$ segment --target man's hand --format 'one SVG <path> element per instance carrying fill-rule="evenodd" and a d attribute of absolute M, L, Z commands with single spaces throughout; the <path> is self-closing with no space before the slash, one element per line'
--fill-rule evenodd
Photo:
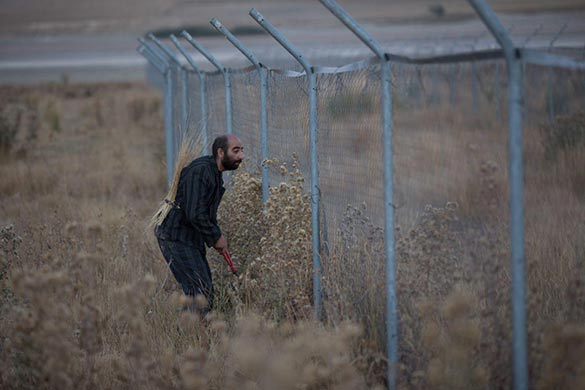
<path fill-rule="evenodd" d="M 225 238 L 222 234 L 213 247 L 221 254 L 224 250 L 227 250 L 227 242 Z"/>

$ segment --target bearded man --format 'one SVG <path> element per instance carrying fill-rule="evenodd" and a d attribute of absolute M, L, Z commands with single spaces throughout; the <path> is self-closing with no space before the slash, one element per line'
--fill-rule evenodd
<path fill-rule="evenodd" d="M 217 137 L 213 142 L 212 155 L 197 158 L 181 170 L 176 194 L 172 202 L 166 201 L 172 206 L 161 224 L 156 226 L 155 233 L 162 253 L 172 273 L 181 286 L 186 295 L 194 298 L 200 294 L 206 298 L 207 307 L 190 306 L 204 315 L 213 308 L 213 287 L 210 269 L 206 256 L 206 247 L 212 247 L 221 253 L 227 250 L 227 242 L 218 225 L 217 218 L 217 211 L 224 192 L 222 172 L 237 169 L 243 160 L 243 149 L 241 141 L 236 136 L 228 134 Z"/>

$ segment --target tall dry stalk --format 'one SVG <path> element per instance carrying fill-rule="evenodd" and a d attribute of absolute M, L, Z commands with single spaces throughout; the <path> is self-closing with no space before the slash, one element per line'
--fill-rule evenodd
<path fill-rule="evenodd" d="M 201 154 L 202 150 L 201 143 L 201 135 L 196 136 L 191 134 L 186 136 L 183 141 L 175 164 L 174 174 L 172 179 L 170 188 L 167 194 L 160 204 L 157 210 L 150 219 L 149 226 L 151 229 L 161 224 L 168 214 L 175 200 L 178 188 L 181 171 L 185 167 L 194 159 Z"/>

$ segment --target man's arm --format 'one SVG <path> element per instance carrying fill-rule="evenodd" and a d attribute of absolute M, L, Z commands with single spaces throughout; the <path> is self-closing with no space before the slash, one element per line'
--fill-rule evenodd
<path fill-rule="evenodd" d="M 222 235 L 220 237 L 213 246 L 219 253 L 223 253 L 223 251 L 227 250 L 227 242 L 225 238 L 222 233 Z"/>
<path fill-rule="evenodd" d="M 210 205 L 214 194 L 214 185 L 209 172 L 205 167 L 201 166 L 196 168 L 186 176 L 185 195 L 185 210 L 188 221 L 201 235 L 208 248 L 214 246 L 223 237 L 220 229 L 218 225 L 212 221 Z"/>

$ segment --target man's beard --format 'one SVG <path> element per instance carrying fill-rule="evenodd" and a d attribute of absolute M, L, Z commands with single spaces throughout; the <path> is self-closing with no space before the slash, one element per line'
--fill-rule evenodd
<path fill-rule="evenodd" d="M 226 154 L 222 160 L 222 164 L 225 170 L 229 171 L 236 170 L 241 162 L 241 160 L 234 159 L 230 159 Z"/>

